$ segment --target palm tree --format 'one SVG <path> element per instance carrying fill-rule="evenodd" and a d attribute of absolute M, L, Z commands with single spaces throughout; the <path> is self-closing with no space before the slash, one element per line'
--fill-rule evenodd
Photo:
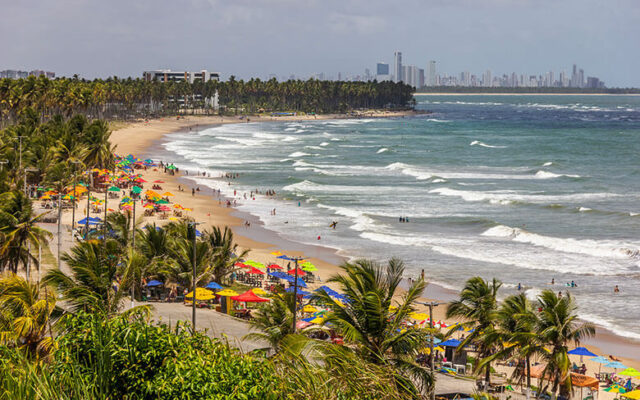
<path fill-rule="evenodd" d="M 16 273 L 20 262 L 25 269 L 32 262 L 37 264 L 38 260 L 30 252 L 27 246 L 37 247 L 51 238 L 52 234 L 37 225 L 45 213 L 34 216 L 33 213 L 31 200 L 21 192 L 13 191 L 0 194 L 0 271 L 7 267 L 11 272 Z"/>
<path fill-rule="evenodd" d="M 340 303 L 323 291 L 318 292 L 312 296 L 312 301 L 318 301 L 329 306 L 331 311 L 323 323 L 333 325 L 343 336 L 345 341 L 353 345 L 356 352 L 362 357 L 372 363 L 391 367 L 396 373 L 395 381 L 401 391 L 416 394 L 433 388 L 434 378 L 427 369 L 415 363 L 416 355 L 429 343 L 430 333 L 427 329 L 403 329 L 402 325 L 414 310 L 416 301 L 426 287 L 423 280 L 416 281 L 403 296 L 394 313 L 389 310 L 403 276 L 404 264 L 400 260 L 393 258 L 384 266 L 370 260 L 359 260 L 352 263 L 345 263 L 340 268 L 346 273 L 332 276 L 328 282 L 337 284 L 346 297 L 346 303 Z"/>
<path fill-rule="evenodd" d="M 56 305 L 55 295 L 44 287 L 26 280 L 13 274 L 0 278 L 0 343 L 7 345 L 12 345 L 23 348 L 29 358 L 37 358 L 48 355 L 55 343 L 51 333 L 51 324 L 60 316 L 60 310 Z"/>
<path fill-rule="evenodd" d="M 525 378 L 527 387 L 531 387 L 531 357 L 538 355 L 543 355 L 546 351 L 539 339 L 536 330 L 537 316 L 533 309 L 531 304 L 524 293 L 507 297 L 502 303 L 497 313 L 497 326 L 495 332 L 499 337 L 499 351 L 479 362 L 484 365 L 498 359 L 503 359 L 514 357 L 520 359 L 524 359 L 524 370 L 519 367 L 513 373 L 519 375 L 520 379 Z"/>
<path fill-rule="evenodd" d="M 538 298 L 539 305 L 541 309 L 536 325 L 536 332 L 543 344 L 550 347 L 550 351 L 543 354 L 543 360 L 547 361 L 541 380 L 548 378 L 554 393 L 559 390 L 560 395 L 568 397 L 572 390 L 572 385 L 570 373 L 570 362 L 568 354 L 568 344 L 572 342 L 577 345 L 584 339 L 593 336 L 596 328 L 590 323 L 579 323 L 576 312 L 577 308 L 573 298 L 569 292 L 560 297 L 553 290 L 544 290 Z"/>
<path fill-rule="evenodd" d="M 149 263 L 147 258 L 141 253 L 134 249 L 129 248 L 126 255 L 122 269 L 122 280 L 120 290 L 130 292 L 132 286 L 133 284 L 134 296 L 136 298 L 141 299 L 142 295 L 142 290 L 144 286 L 144 279 L 150 275 L 154 270 L 155 265 L 153 263 Z"/>
<path fill-rule="evenodd" d="M 269 344 L 271 350 L 278 352 L 285 337 L 294 333 L 293 328 L 293 315 L 295 307 L 295 301 L 293 293 L 281 293 L 272 297 L 270 302 L 260 306 L 257 312 L 252 315 L 253 317 L 249 322 L 252 329 L 261 331 L 248 334 L 243 338 L 247 339 L 261 341 Z"/>
<path fill-rule="evenodd" d="M 170 250 L 171 254 L 169 258 L 169 262 L 165 269 L 159 272 L 167 276 L 168 280 L 178 284 L 182 287 L 193 289 L 199 285 L 208 283 L 211 279 L 211 275 L 209 263 L 210 255 L 210 249 L 207 242 L 201 241 L 196 241 L 196 274 L 195 283 L 193 280 L 193 241 L 185 238 L 176 238 L 172 243 Z"/>
<path fill-rule="evenodd" d="M 459 347 L 461 348 L 473 342 L 477 347 L 480 359 L 487 358 L 493 354 L 500 342 L 500 336 L 496 334 L 497 312 L 497 293 L 502 283 L 494 278 L 490 283 L 479 277 L 473 277 L 468 280 L 460 294 L 460 299 L 449 304 L 447 310 L 447 318 L 461 318 L 466 321 L 461 325 L 474 327 L 473 331 L 463 340 Z M 485 381 L 488 386 L 490 382 L 490 361 L 485 364 Z M 477 371 L 482 367 L 478 362 Z M 454 330 L 459 329 L 455 326 Z"/>
<path fill-rule="evenodd" d="M 114 314 L 119 310 L 122 298 L 126 296 L 126 291 L 115 288 L 117 267 L 121 259 L 121 255 L 119 247 L 115 241 L 109 239 L 106 244 L 94 241 L 88 241 L 80 242 L 62 257 L 72 272 L 68 275 L 57 268 L 49 271 L 44 278 L 44 282 L 56 288 L 73 310 L 85 310 L 98 311 L 108 314 Z"/>
<path fill-rule="evenodd" d="M 212 227 L 212 230 L 203 231 L 202 240 L 207 243 L 212 251 L 211 269 L 210 270 L 212 278 L 217 282 L 223 284 L 231 273 L 237 269 L 234 266 L 237 261 L 244 258 L 248 255 L 249 250 L 239 251 L 237 243 L 234 243 L 233 235 L 233 231 L 225 226 L 223 231 L 218 227 Z"/>
<path fill-rule="evenodd" d="M 56 190 L 58 198 L 57 235 L 57 260 L 58 268 L 60 268 L 61 252 L 61 231 L 62 209 L 62 196 L 65 189 L 72 181 L 72 173 L 67 163 L 63 162 L 59 162 L 51 166 L 45 173 L 45 183 Z"/>

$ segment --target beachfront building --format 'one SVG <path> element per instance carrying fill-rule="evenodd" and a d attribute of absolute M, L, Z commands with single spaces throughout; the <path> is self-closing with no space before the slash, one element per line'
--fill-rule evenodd
<path fill-rule="evenodd" d="M 397 50 L 394 54 L 394 81 L 397 82 L 403 82 L 403 78 L 402 53 L 398 51 Z"/>
<path fill-rule="evenodd" d="M 217 72 L 213 72 L 205 70 L 192 72 L 188 71 L 173 71 L 169 69 L 161 70 L 143 71 L 143 79 L 146 81 L 152 81 L 156 80 L 164 83 L 171 81 L 175 82 L 188 81 L 189 83 L 193 83 L 198 80 L 204 82 L 213 81 L 211 80 L 219 81 L 221 75 Z"/>

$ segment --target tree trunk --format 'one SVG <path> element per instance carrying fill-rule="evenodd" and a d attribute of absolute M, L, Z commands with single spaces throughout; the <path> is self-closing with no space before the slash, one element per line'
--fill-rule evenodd
<path fill-rule="evenodd" d="M 488 389 L 490 382 L 490 376 L 491 368 L 490 363 L 486 365 L 485 370 L 485 380 L 486 384 L 485 388 Z"/>
<path fill-rule="evenodd" d="M 526 375 L 527 381 L 526 379 L 527 388 L 530 388 L 531 386 L 531 379 L 530 360 L 530 356 L 527 356 L 526 359 Z"/>

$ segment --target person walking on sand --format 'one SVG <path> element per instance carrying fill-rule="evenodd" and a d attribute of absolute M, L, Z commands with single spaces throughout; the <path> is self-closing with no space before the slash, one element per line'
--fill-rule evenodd
<path fill-rule="evenodd" d="M 192 197 L 195 196 L 195 190 L 196 189 L 192 188 Z"/>

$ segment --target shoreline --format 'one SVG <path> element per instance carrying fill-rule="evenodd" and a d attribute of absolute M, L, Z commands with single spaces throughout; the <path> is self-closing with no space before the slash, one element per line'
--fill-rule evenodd
<path fill-rule="evenodd" d="M 211 192 L 206 189 L 193 197 L 188 196 L 187 192 L 174 192 L 178 196 L 182 195 L 180 201 L 196 210 L 190 215 L 209 224 L 221 226 L 226 225 L 233 229 L 236 242 L 242 247 L 252 249 L 251 258 L 261 261 L 268 260 L 273 261 L 273 256 L 268 253 L 275 250 L 285 250 L 292 255 L 306 255 L 319 268 L 317 273 L 324 281 L 331 275 L 340 271 L 336 264 L 346 259 L 333 248 L 296 242 L 283 238 L 279 233 L 265 228 L 257 216 L 217 203 Z M 148 155 L 155 159 L 163 143 L 167 140 L 166 136 L 173 133 L 187 133 L 195 127 L 212 126 L 229 123 L 238 123 L 237 119 L 222 120 L 218 117 L 187 117 L 180 123 L 153 120 L 148 123 L 136 124 L 113 132 L 112 140 L 118 147 L 118 153 L 134 153 L 140 156 Z M 640 343 L 616 334 L 598 325 L 596 338 L 584 341 L 592 351 L 602 354 L 613 354 L 635 368 L 640 368 Z M 432 300 L 449 301 L 453 298 L 457 298 L 457 291 L 429 282 L 424 294 L 430 298 L 420 300 Z M 179 175 L 169 176 L 160 171 L 155 174 L 149 174 L 152 179 L 163 179 L 172 185 L 169 190 L 174 191 L 178 184 L 183 185 L 187 182 L 194 182 L 194 176 Z M 434 307 L 434 320 L 444 320 L 444 307 Z M 301 121 L 311 119 L 298 116 L 294 119 L 279 119 L 275 121 Z M 244 220 L 251 220 L 252 228 L 247 228 L 242 225 Z M 269 120 L 264 119 L 251 122 L 265 122 Z M 131 140 L 131 133 L 135 134 L 135 140 Z M 198 183 L 190 183 L 196 187 Z M 623 353 L 627 357 L 619 357 Z"/>
<path fill-rule="evenodd" d="M 456 92 L 452 93 L 446 92 L 435 92 L 431 93 L 427 92 L 416 92 L 413 96 L 640 96 L 640 93 L 555 93 L 523 93 L 501 92 L 494 93 L 472 92 L 467 93 L 461 92 Z"/>

